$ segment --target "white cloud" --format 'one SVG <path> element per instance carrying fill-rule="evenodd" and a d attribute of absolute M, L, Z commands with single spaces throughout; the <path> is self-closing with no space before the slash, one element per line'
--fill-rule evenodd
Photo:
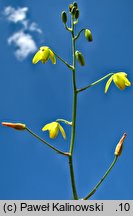
<path fill-rule="evenodd" d="M 7 20 L 8 20 L 15 23 L 20 22 L 21 22 L 26 19 L 28 8 L 26 7 L 16 9 L 10 6 L 7 6 L 4 10 L 4 14 L 7 18 Z"/>
<path fill-rule="evenodd" d="M 30 22 L 27 18 L 27 11 L 30 10 L 26 7 L 23 7 L 16 9 L 10 6 L 7 6 L 4 10 L 3 14 L 4 14 L 5 17 L 6 15 L 7 20 L 14 23 L 19 23 L 17 22 L 21 23 L 24 29 L 25 30 L 26 30 L 37 32 L 41 34 L 42 32 L 42 30 L 38 27 L 37 23 L 33 22 Z"/>
<path fill-rule="evenodd" d="M 17 48 L 15 52 L 15 54 L 18 60 L 22 61 L 23 60 L 30 54 L 36 51 L 37 49 L 36 44 L 31 35 L 23 32 L 24 31 L 20 31 L 15 33 L 10 37 L 8 39 L 9 46 L 10 44 L 14 44 Z"/>
<path fill-rule="evenodd" d="M 27 17 L 28 7 L 21 7 L 17 8 L 17 9 L 11 6 L 6 6 L 8 7 L 5 7 L 3 14 L 6 18 L 6 20 L 17 25 L 18 23 L 22 25 L 21 29 L 13 34 L 13 35 L 8 38 L 8 44 L 10 45 L 14 44 L 16 49 L 15 51 L 15 55 L 17 58 L 17 59 L 21 61 L 25 59 L 29 54 L 34 53 L 37 49 L 36 43 L 31 34 L 31 32 L 36 32 L 40 34 L 42 33 L 42 31 L 35 22 L 31 22 Z M 24 32 L 26 31 L 27 33 Z"/>
<path fill-rule="evenodd" d="M 30 32 L 31 31 L 35 31 L 39 33 L 42 33 L 42 30 L 38 27 L 37 23 L 34 22 L 33 21 L 29 27 Z"/>

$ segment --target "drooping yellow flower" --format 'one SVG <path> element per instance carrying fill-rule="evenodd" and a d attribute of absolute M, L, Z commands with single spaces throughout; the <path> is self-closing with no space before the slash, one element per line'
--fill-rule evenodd
<path fill-rule="evenodd" d="M 50 59 L 54 65 L 55 63 L 56 65 L 56 60 L 55 56 L 53 52 L 50 48 L 46 46 L 42 46 L 41 48 L 40 46 L 40 49 L 34 56 L 32 60 L 32 63 L 35 64 L 39 62 L 40 61 L 43 63 L 45 63 Z"/>
<path fill-rule="evenodd" d="M 131 82 L 127 79 L 127 74 L 124 72 L 119 72 L 114 74 L 109 78 L 109 79 L 106 84 L 105 89 L 105 93 L 107 93 L 109 87 L 112 81 L 113 80 L 115 84 L 120 90 L 124 90 L 126 86 L 131 86 Z"/>
<path fill-rule="evenodd" d="M 46 124 L 42 129 L 42 131 L 47 131 L 48 130 L 49 131 L 49 135 L 51 139 L 52 139 L 56 138 L 59 132 L 59 129 L 64 139 L 66 139 L 66 134 L 62 126 L 57 122 L 51 122 L 53 123 Z"/>
<path fill-rule="evenodd" d="M 16 123 L 6 122 L 2 122 L 2 125 L 5 126 L 18 130 L 25 130 L 26 129 L 26 125 L 21 123 Z"/>

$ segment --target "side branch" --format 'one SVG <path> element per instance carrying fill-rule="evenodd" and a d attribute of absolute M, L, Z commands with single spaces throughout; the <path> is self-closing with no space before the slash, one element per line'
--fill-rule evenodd
<path fill-rule="evenodd" d="M 110 172 L 111 170 L 114 166 L 118 158 L 118 156 L 115 156 L 115 157 L 109 168 L 101 179 L 98 183 L 88 195 L 84 198 L 81 200 L 86 200 L 90 198 L 96 191 L 101 184 Z"/>
<path fill-rule="evenodd" d="M 81 92 L 99 83 L 108 77 L 114 74 L 115 73 L 110 73 L 105 76 L 94 82 L 83 88 L 79 89 L 77 89 L 77 93 Z"/>
<path fill-rule="evenodd" d="M 70 32 L 72 32 L 72 29 L 70 28 L 65 24 L 64 25 L 65 29 Z"/>
<path fill-rule="evenodd" d="M 69 69 L 73 70 L 73 66 L 69 64 L 58 55 L 54 52 L 53 52 L 55 56 L 65 64 Z"/>
<path fill-rule="evenodd" d="M 60 154 L 65 156 L 69 156 L 69 152 L 63 152 L 54 147 L 50 144 L 44 140 L 36 134 L 30 130 L 30 129 L 26 127 L 26 130 L 33 136 L 42 142 L 55 151 Z"/>
<path fill-rule="evenodd" d="M 83 29 L 81 29 L 77 35 L 76 35 L 74 39 L 77 40 L 82 32 L 86 30 L 84 27 Z"/>
<path fill-rule="evenodd" d="M 64 119 L 57 119 L 56 122 L 62 122 L 70 126 L 72 126 L 72 122 L 68 121 Z"/>

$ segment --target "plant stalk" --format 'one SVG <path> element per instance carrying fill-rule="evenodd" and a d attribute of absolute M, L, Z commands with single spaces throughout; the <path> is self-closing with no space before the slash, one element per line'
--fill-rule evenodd
<path fill-rule="evenodd" d="M 73 70 L 73 66 L 69 64 L 63 59 L 53 51 L 54 55 L 66 65 L 69 69 Z"/>
<path fill-rule="evenodd" d="M 74 176 L 73 161 L 73 153 L 74 147 L 75 135 L 76 121 L 76 117 L 77 101 L 77 97 L 76 80 L 76 71 L 75 69 L 76 65 L 75 48 L 74 30 L 74 19 L 72 16 L 72 47 L 73 63 L 72 77 L 73 89 L 73 100 L 72 117 L 72 125 L 71 136 L 70 147 L 69 154 L 70 152 L 69 161 L 69 165 L 71 181 L 72 188 L 73 194 L 73 198 L 76 200 L 78 200 L 78 196 L 76 188 L 75 180 Z"/>
<path fill-rule="evenodd" d="M 44 140 L 36 134 L 30 130 L 30 129 L 26 127 L 26 129 L 24 130 L 26 130 L 33 136 L 42 142 L 55 151 L 60 154 L 65 156 L 69 156 L 69 152 L 63 152 L 54 147 L 50 144 Z"/>
<path fill-rule="evenodd" d="M 68 121 L 64 119 L 56 119 L 56 122 L 62 122 L 70 126 L 72 126 L 72 122 Z"/>
<path fill-rule="evenodd" d="M 102 183 L 107 176 L 110 172 L 114 166 L 118 158 L 118 156 L 115 156 L 115 157 L 109 168 L 101 179 L 89 194 L 84 198 L 83 199 L 83 200 L 87 200 L 88 199 L 95 193 L 98 188 Z"/>
<path fill-rule="evenodd" d="M 86 30 L 84 27 L 83 29 L 81 29 L 77 35 L 76 37 L 75 35 L 75 40 L 77 40 L 82 32 Z"/>
<path fill-rule="evenodd" d="M 77 93 L 81 92 L 99 83 L 110 76 L 114 74 L 115 73 L 110 73 L 105 76 L 94 82 L 83 88 L 79 89 L 77 89 Z"/>

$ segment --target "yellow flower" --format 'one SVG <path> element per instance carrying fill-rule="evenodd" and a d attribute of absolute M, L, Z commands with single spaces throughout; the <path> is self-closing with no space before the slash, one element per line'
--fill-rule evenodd
<path fill-rule="evenodd" d="M 59 129 L 64 139 L 66 139 L 66 134 L 62 126 L 57 122 L 51 122 L 53 123 L 46 124 L 42 129 L 42 131 L 47 131 L 48 130 L 49 131 L 49 135 L 51 139 L 52 139 L 56 138 L 59 132 Z"/>
<path fill-rule="evenodd" d="M 126 86 L 131 86 L 131 82 L 127 79 L 127 74 L 124 72 L 119 72 L 114 74 L 109 78 L 109 79 L 106 84 L 105 89 L 105 93 L 107 93 L 109 87 L 112 81 L 113 80 L 115 84 L 120 90 L 124 90 Z"/>
<path fill-rule="evenodd" d="M 16 123 L 6 122 L 2 122 L 2 125 L 5 126 L 10 127 L 17 130 L 25 130 L 26 129 L 26 125 L 21 123 Z"/>
<path fill-rule="evenodd" d="M 34 64 L 38 63 L 38 61 L 42 61 L 40 62 L 45 63 L 50 59 L 54 65 L 55 63 L 56 65 L 56 60 L 55 56 L 53 52 L 50 48 L 46 46 L 42 46 L 41 48 L 40 46 L 40 49 L 34 56 L 32 60 L 33 65 Z"/>

